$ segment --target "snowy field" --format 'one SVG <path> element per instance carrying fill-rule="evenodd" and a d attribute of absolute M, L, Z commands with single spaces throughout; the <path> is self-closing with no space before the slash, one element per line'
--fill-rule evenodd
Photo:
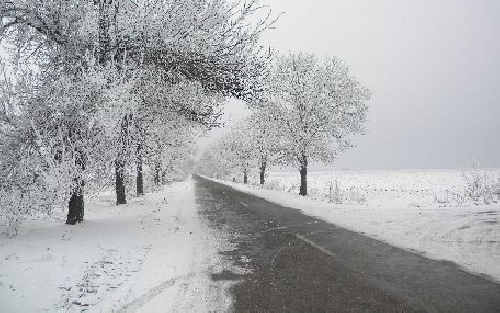
<path fill-rule="evenodd" d="M 475 170 L 466 169 L 462 170 L 405 170 L 383 171 L 348 171 L 308 172 L 308 193 L 310 198 L 331 202 L 340 202 L 346 204 L 367 204 L 377 206 L 413 206 L 420 207 L 458 205 L 466 205 L 470 199 L 464 194 L 473 175 L 477 175 L 480 180 L 489 185 L 498 185 L 500 177 L 500 169 L 481 169 Z M 268 188 L 286 191 L 293 193 L 298 193 L 300 184 L 300 176 L 294 172 L 269 172 L 266 184 Z M 493 201 L 499 199 L 494 196 Z"/>
<path fill-rule="evenodd" d="M 469 185 L 460 170 L 436 170 L 418 171 L 409 171 L 327 172 L 310 172 L 308 178 L 309 196 L 305 198 L 298 196 L 300 178 L 297 172 L 270 172 L 264 189 L 256 186 L 224 182 L 240 190 L 257 195 L 279 204 L 300 209 L 306 214 L 318 217 L 332 223 L 370 236 L 408 250 L 416 251 L 430 258 L 453 261 L 466 270 L 475 273 L 484 274 L 496 281 L 500 281 L 500 202 L 497 196 L 478 196 L 475 202 L 464 194 Z M 477 172 L 493 184 L 497 183 L 500 171 L 496 169 Z"/>
<path fill-rule="evenodd" d="M 48 219 L 28 220 L 21 227 L 19 236 L 12 239 L 0 238 L 0 312 L 71 311 L 89 310 L 95 312 L 123 311 L 164 312 L 202 312 L 229 307 L 230 299 L 226 297 L 228 286 L 210 281 L 209 274 L 221 271 L 225 265 L 217 253 L 217 246 L 226 243 L 218 234 L 212 233 L 200 219 L 196 210 L 193 181 L 188 181 L 168 186 L 161 192 L 132 200 L 129 205 L 115 206 L 112 194 L 88 202 L 84 223 L 76 226 L 64 226 L 64 219 Z"/>

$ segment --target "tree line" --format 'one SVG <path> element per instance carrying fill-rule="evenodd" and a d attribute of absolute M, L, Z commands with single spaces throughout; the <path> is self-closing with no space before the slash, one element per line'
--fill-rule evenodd
<path fill-rule="evenodd" d="M 337 58 L 320 59 L 310 54 L 293 54 L 280 56 L 258 43 L 261 34 L 275 25 L 269 9 L 258 0 L 5 0 L 0 3 L 0 42 L 6 53 L 0 62 L 0 221 L 6 220 L 12 233 L 25 215 L 38 213 L 49 214 L 56 208 L 63 208 L 67 214 L 66 223 L 73 225 L 84 220 L 86 196 L 114 188 L 117 205 L 125 204 L 130 194 L 143 195 L 146 187 L 159 186 L 172 174 L 184 174 L 193 170 L 196 140 L 218 125 L 223 103 L 229 98 L 243 99 L 252 111 L 250 117 L 202 154 L 196 167 L 198 171 L 214 177 L 228 178 L 238 170 L 246 183 L 249 171 L 258 168 L 261 184 L 265 183 L 266 169 L 273 165 L 290 165 L 298 167 L 301 177 L 300 195 L 307 195 L 307 170 L 310 161 L 332 162 L 337 154 L 353 145 L 354 134 L 363 133 L 370 93 L 349 72 L 348 68 Z"/>
<path fill-rule="evenodd" d="M 259 91 L 269 63 L 269 52 L 258 44 L 259 35 L 274 23 L 264 6 L 257 0 L 244 1 L 208 0 L 7 0 L 0 3 L 0 40 L 9 57 L 1 59 L 0 122 L 0 206 L 12 230 L 24 215 L 36 212 L 50 213 L 54 207 L 67 207 L 67 224 L 80 223 L 84 217 L 84 196 L 114 185 L 117 205 L 126 204 L 129 187 L 135 184 L 128 178 L 134 174 L 137 195 L 143 194 L 145 183 L 161 184 L 167 173 L 192 166 L 191 156 L 196 139 L 218 124 L 222 104 L 229 96 L 251 101 Z"/>
<path fill-rule="evenodd" d="M 259 182 L 262 186 L 265 182 L 266 170 L 270 165 L 295 166 L 300 174 L 300 195 L 307 196 L 307 173 L 309 162 L 313 161 L 317 162 L 330 163 L 343 151 L 353 146 L 355 135 L 364 133 L 368 107 L 367 103 L 370 98 L 370 91 L 359 83 L 350 73 L 348 68 L 340 59 L 331 57 L 321 59 L 311 54 L 298 53 L 277 57 L 271 65 L 265 91 L 260 93 L 259 104 L 251 107 L 252 114 L 206 150 L 200 158 L 198 170 L 208 176 L 221 179 L 233 179 L 237 176 L 243 176 L 243 182 L 248 183 L 248 172 L 257 169 L 259 173 Z"/>

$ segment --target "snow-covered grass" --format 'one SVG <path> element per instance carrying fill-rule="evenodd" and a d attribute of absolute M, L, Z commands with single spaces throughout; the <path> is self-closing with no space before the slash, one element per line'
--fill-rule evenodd
<path fill-rule="evenodd" d="M 166 186 L 164 191 L 133 199 L 129 205 L 115 206 L 111 193 L 87 202 L 84 223 L 74 226 L 64 225 L 64 219 L 45 218 L 28 220 L 22 225 L 18 236 L 12 239 L 0 238 L 0 312 L 69 311 L 85 310 L 106 312 L 114 310 L 154 312 L 177 311 L 206 311 L 225 308 L 231 303 L 226 298 L 226 287 L 211 282 L 209 274 L 222 270 L 223 262 L 217 252 L 217 245 L 221 244 L 221 239 L 200 220 L 196 209 L 193 181 L 187 181 Z"/>
<path fill-rule="evenodd" d="M 488 184 L 491 188 L 490 192 L 494 193 L 498 188 L 500 169 L 467 169 L 465 170 L 405 170 L 383 171 L 346 171 L 312 172 L 308 173 L 308 181 L 309 197 L 326 201 L 354 204 L 364 203 L 369 205 L 382 206 L 394 205 L 398 206 L 405 205 L 421 207 L 435 206 L 458 205 L 466 204 L 472 200 L 468 194 L 473 179 L 486 177 L 487 182 L 478 182 Z M 268 189 L 275 189 L 287 191 L 293 193 L 298 193 L 300 182 L 300 174 L 293 172 L 269 172 L 267 179 Z M 478 197 L 476 202 L 484 202 L 484 198 Z M 498 196 L 491 199 L 498 202 Z M 332 189 L 330 194 L 330 185 Z"/>
<path fill-rule="evenodd" d="M 308 184 L 313 196 L 303 197 L 298 195 L 299 173 L 281 172 L 269 173 L 267 189 L 256 186 L 220 181 L 242 191 L 253 194 L 282 205 L 299 209 L 308 214 L 348 229 L 359 232 L 402 248 L 419 252 L 430 258 L 448 260 L 456 263 L 468 271 L 487 275 L 495 280 L 500 282 L 500 204 L 469 201 L 451 201 L 451 194 L 464 194 L 467 183 L 463 178 L 462 171 L 452 170 L 414 171 L 329 172 L 309 172 Z M 343 197 L 341 203 L 330 202 L 328 182 L 336 180 Z M 498 174 L 499 170 L 490 170 Z"/>

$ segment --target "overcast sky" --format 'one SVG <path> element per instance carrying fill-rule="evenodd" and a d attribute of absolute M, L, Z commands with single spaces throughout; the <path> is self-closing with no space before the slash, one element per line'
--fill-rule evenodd
<path fill-rule="evenodd" d="M 333 168 L 369 169 L 469 167 L 475 162 L 485 167 L 500 167 L 500 1 L 492 0 L 473 1 L 443 0 L 410 1 L 394 0 L 390 1 L 320 0 L 295 1 L 285 0 L 262 0 L 270 5 L 274 13 L 286 12 L 280 19 L 276 28 L 263 36 L 262 42 L 283 52 L 310 52 L 319 56 L 336 55 L 344 60 L 358 79 L 373 92 L 369 113 L 368 134 L 357 140 L 357 147 L 348 151 L 333 164 Z M 231 102 L 232 120 L 243 114 L 241 106 Z"/>

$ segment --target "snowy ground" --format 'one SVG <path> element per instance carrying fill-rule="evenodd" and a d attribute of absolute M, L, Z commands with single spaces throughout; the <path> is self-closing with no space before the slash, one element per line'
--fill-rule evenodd
<path fill-rule="evenodd" d="M 309 172 L 308 184 L 312 191 L 312 196 L 306 198 L 298 196 L 299 173 L 278 172 L 270 173 L 265 187 L 280 190 L 269 190 L 254 186 L 220 181 L 242 191 L 253 194 L 282 205 L 300 209 L 306 214 L 318 217 L 329 222 L 367 235 L 405 249 L 419 252 L 430 258 L 453 261 L 468 271 L 487 275 L 494 280 L 500 281 L 500 205 L 497 199 L 491 204 L 464 202 L 453 200 L 450 195 L 463 193 L 464 184 L 461 171 L 374 171 L 369 172 Z M 328 183 L 337 181 L 343 204 L 330 203 L 329 188 Z"/>
<path fill-rule="evenodd" d="M 123 206 L 114 205 L 111 195 L 88 202 L 84 223 L 76 226 L 65 226 L 63 220 L 47 219 L 30 220 L 24 223 L 18 237 L 12 239 L 0 238 L 0 312 L 67 311 L 78 311 L 85 310 L 103 312 L 111 311 L 176 312 L 226 310 L 231 303 L 227 295 L 227 285 L 210 281 L 210 274 L 222 271 L 224 262 L 217 253 L 217 246 L 225 243 L 218 235 L 211 232 L 199 218 L 196 208 L 193 182 L 189 180 L 165 187 L 164 191 L 133 200 L 130 204 Z"/>
<path fill-rule="evenodd" d="M 465 204 L 468 200 L 464 193 L 468 186 L 467 181 L 464 177 L 470 178 L 472 173 L 475 173 L 489 185 L 498 185 L 500 181 L 500 169 L 466 169 L 462 170 L 401 170 L 379 171 L 341 171 L 309 172 L 308 181 L 309 197 L 326 201 L 334 201 L 338 200 L 346 204 L 355 204 L 364 203 L 376 206 L 385 206 L 389 205 L 400 206 L 414 206 L 421 207 L 441 205 L 458 205 Z M 273 185 L 272 188 L 298 194 L 300 183 L 300 176 L 294 172 L 268 172 L 267 185 Z M 338 199 L 334 198 L 338 195 Z"/>

